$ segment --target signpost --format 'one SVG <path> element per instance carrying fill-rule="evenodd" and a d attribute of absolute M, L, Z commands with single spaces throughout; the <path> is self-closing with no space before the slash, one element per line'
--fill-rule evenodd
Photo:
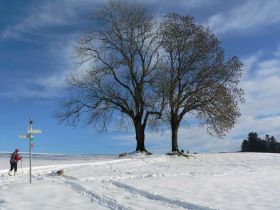
<path fill-rule="evenodd" d="M 28 138 L 29 140 L 29 180 L 31 185 L 32 181 L 32 178 L 31 180 L 32 172 L 32 148 L 33 146 L 32 141 L 34 137 L 33 138 L 33 134 L 39 134 L 43 132 L 40 130 L 33 130 L 32 127 L 33 122 L 31 118 L 32 117 L 30 117 L 27 133 L 28 134 L 23 134 L 19 135 L 19 138 L 24 138 L 22 139 Z"/>

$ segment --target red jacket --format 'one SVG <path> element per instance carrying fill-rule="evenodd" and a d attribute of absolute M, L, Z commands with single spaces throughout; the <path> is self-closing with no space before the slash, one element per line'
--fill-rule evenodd
<path fill-rule="evenodd" d="M 18 153 L 15 154 L 15 159 L 16 161 L 20 160 L 20 157 Z"/>
<path fill-rule="evenodd" d="M 21 158 L 18 153 L 19 152 L 15 152 L 13 153 L 12 153 L 10 161 L 10 163 L 15 163 L 16 162 L 17 164 L 18 160 L 22 159 Z"/>

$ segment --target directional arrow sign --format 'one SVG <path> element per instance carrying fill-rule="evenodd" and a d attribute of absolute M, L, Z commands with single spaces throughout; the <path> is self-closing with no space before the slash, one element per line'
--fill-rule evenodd
<path fill-rule="evenodd" d="M 28 133 L 31 134 L 39 134 L 43 132 L 40 130 L 29 130 Z"/>
<path fill-rule="evenodd" d="M 30 137 L 26 134 L 23 134 L 19 135 L 19 138 L 26 138 Z"/>

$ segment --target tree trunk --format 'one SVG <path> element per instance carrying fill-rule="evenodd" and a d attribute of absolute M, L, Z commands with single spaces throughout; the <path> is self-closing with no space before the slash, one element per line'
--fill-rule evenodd
<path fill-rule="evenodd" d="M 179 151 L 178 148 L 178 136 L 179 122 L 176 118 L 175 120 L 173 116 L 171 119 L 171 123 L 172 139 L 172 152 Z"/>
<path fill-rule="evenodd" d="M 137 144 L 136 151 L 145 152 L 143 151 L 147 152 L 145 148 L 145 144 L 144 144 L 145 139 L 145 135 L 144 131 L 145 129 L 143 125 L 142 126 L 141 122 L 135 122 L 134 125 L 135 123 L 136 138 Z"/>

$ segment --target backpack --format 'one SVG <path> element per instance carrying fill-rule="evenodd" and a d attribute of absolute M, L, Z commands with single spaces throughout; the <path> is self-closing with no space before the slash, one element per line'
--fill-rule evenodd
<path fill-rule="evenodd" d="M 15 161 L 16 153 L 17 152 L 13 152 L 11 155 L 10 162 L 11 163 L 17 162 Z"/>

